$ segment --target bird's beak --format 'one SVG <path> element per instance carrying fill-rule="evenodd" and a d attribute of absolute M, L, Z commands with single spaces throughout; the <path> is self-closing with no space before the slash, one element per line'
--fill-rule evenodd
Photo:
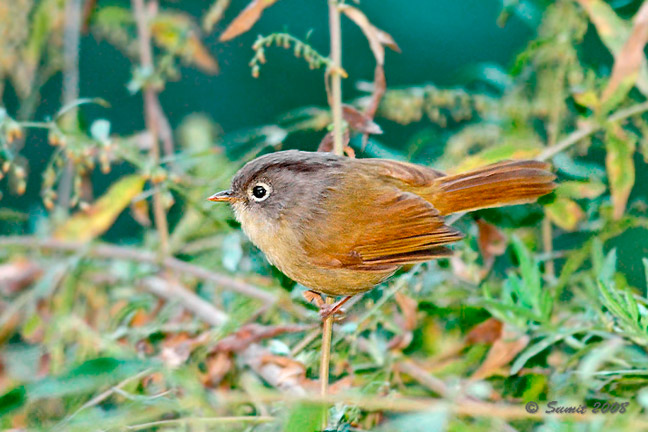
<path fill-rule="evenodd" d="M 214 202 L 231 202 L 235 200 L 235 196 L 233 195 L 232 191 L 228 190 L 226 190 L 217 193 L 209 197 L 208 200 Z"/>

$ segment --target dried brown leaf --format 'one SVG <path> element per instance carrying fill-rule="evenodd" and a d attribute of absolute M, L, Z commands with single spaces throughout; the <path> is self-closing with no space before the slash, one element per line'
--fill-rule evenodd
<path fill-rule="evenodd" d="M 395 336 L 388 342 L 388 348 L 391 349 L 401 350 L 406 348 L 411 342 L 413 338 L 413 331 L 417 326 L 417 316 L 418 304 L 415 300 L 400 292 L 396 292 L 395 298 L 401 312 L 402 313 L 396 315 L 395 321 L 402 331 L 402 333 Z"/>
<path fill-rule="evenodd" d="M 151 226 L 151 220 L 149 214 L 149 205 L 147 200 L 142 199 L 133 202 L 130 207 L 132 217 L 141 225 L 145 227 Z"/>
<path fill-rule="evenodd" d="M 501 337 L 503 328 L 503 323 L 495 318 L 490 318 L 482 322 L 471 329 L 466 338 L 466 342 L 469 344 L 489 344 L 494 342 Z"/>
<path fill-rule="evenodd" d="M 611 76 L 607 86 L 604 91 L 602 97 L 602 101 L 604 102 L 611 98 L 617 91 L 622 92 L 622 97 L 626 94 L 634 84 L 637 78 L 641 64 L 645 57 L 644 52 L 644 48 L 648 40 L 648 3 L 644 3 L 635 16 L 632 30 L 621 51 L 615 56 L 615 60 Z"/>
<path fill-rule="evenodd" d="M 319 152 L 332 152 L 334 148 L 334 144 L 333 131 L 329 131 L 324 137 L 320 143 L 317 150 Z M 345 130 L 343 136 L 343 146 L 347 147 L 350 140 L 349 130 Z"/>
<path fill-rule="evenodd" d="M 23 257 L 21 257 L 0 265 L 0 289 L 3 294 L 8 295 L 15 293 L 26 288 L 41 276 L 42 270 L 38 264 Z"/>
<path fill-rule="evenodd" d="M 500 336 L 493 344 L 488 353 L 485 360 L 469 379 L 474 380 L 479 380 L 487 378 L 493 375 L 499 371 L 511 361 L 520 352 L 528 345 L 530 339 L 528 335 L 519 333 L 505 327 Z"/>
<path fill-rule="evenodd" d="M 403 330 L 409 331 L 414 330 L 417 326 L 417 321 L 418 302 L 400 291 L 395 294 L 395 299 L 401 311 L 402 315 L 402 326 Z"/>
<path fill-rule="evenodd" d="M 377 63 L 375 69 L 374 74 L 373 89 L 370 102 L 365 111 L 365 113 L 368 117 L 372 119 L 374 118 L 383 96 L 384 96 L 386 89 L 386 80 L 383 66 Z"/>
<path fill-rule="evenodd" d="M 343 117 L 348 123 L 350 128 L 364 134 L 382 134 L 383 132 L 379 125 L 374 122 L 370 116 L 357 110 L 353 107 L 348 105 L 343 105 Z"/>
<path fill-rule="evenodd" d="M 252 0 L 246 7 L 230 24 L 220 36 L 219 41 L 224 42 L 230 40 L 248 31 L 258 20 L 264 10 L 274 4 L 278 0 Z"/>
<path fill-rule="evenodd" d="M 485 264 L 489 269 L 493 262 L 494 257 L 502 255 L 505 251 L 507 246 L 506 239 L 503 234 L 499 231 L 497 227 L 481 219 L 476 220 L 479 232 L 478 244 Z"/>
<path fill-rule="evenodd" d="M 218 342 L 214 348 L 214 352 L 241 352 L 252 344 L 264 339 L 272 338 L 281 334 L 299 332 L 309 329 L 311 326 L 292 325 L 274 326 L 265 326 L 254 323 L 250 323 L 243 326 L 235 333 L 224 338 Z"/>
<path fill-rule="evenodd" d="M 244 364 L 248 366 L 268 383 L 272 386 L 289 393 L 299 395 L 304 395 L 308 393 L 304 385 L 309 381 L 305 376 L 305 367 L 297 362 L 291 361 L 287 363 L 280 361 L 274 361 L 277 357 L 272 355 L 268 350 L 257 344 L 253 343 L 240 352 L 239 356 Z"/>
<path fill-rule="evenodd" d="M 202 375 L 201 380 L 206 387 L 214 387 L 218 386 L 229 371 L 233 368 L 234 364 L 232 357 L 229 353 L 220 352 L 208 357 L 206 361 L 206 373 Z"/>
<path fill-rule="evenodd" d="M 346 16 L 358 25 L 367 38 L 377 63 L 380 65 L 384 65 L 384 57 L 385 55 L 384 46 L 387 46 L 396 52 L 400 52 L 400 49 L 391 36 L 387 33 L 379 29 L 373 25 L 362 11 L 354 7 L 346 5 L 341 5 L 339 8 Z"/>

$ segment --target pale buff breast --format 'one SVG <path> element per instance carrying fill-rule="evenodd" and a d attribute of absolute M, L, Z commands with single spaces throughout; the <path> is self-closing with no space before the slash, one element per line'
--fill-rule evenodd
<path fill-rule="evenodd" d="M 309 259 L 303 250 L 295 231 L 286 227 L 284 221 L 271 223 L 251 215 L 249 212 L 235 210 L 236 215 L 245 233 L 250 239 L 265 255 L 269 262 L 290 278 L 310 289 L 330 295 L 352 295 L 366 291 L 389 277 L 394 271 L 382 272 L 364 272 L 340 268 L 328 267 L 315 264 Z"/>

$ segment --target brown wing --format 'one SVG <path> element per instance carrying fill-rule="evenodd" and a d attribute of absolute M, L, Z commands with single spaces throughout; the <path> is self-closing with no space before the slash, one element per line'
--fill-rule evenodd
<path fill-rule="evenodd" d="M 445 224 L 438 211 L 429 203 L 415 194 L 404 191 L 394 185 L 392 181 L 382 176 L 376 176 L 374 170 L 356 167 L 352 175 L 347 175 L 341 185 L 332 188 L 322 205 L 327 211 L 327 216 L 313 219 L 307 235 L 301 243 L 313 264 L 333 268 L 345 268 L 368 271 L 385 271 L 406 264 L 426 261 L 443 256 L 448 256 L 451 251 L 443 246 L 463 238 L 459 232 Z"/>

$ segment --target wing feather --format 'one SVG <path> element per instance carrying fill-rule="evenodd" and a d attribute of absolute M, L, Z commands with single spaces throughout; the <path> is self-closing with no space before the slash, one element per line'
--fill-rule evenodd
<path fill-rule="evenodd" d="M 384 271 L 408 264 L 426 261 L 436 258 L 450 255 L 451 251 L 443 245 L 457 241 L 463 237 L 460 232 L 446 225 L 440 213 L 428 202 L 414 193 L 404 191 L 392 184 L 376 182 L 376 176 L 364 175 L 361 170 L 355 172 L 352 181 L 347 181 L 337 188 L 332 188 L 322 204 L 327 210 L 327 216 L 311 221 L 313 229 L 308 230 L 311 235 L 304 238 L 302 245 L 314 265 L 368 271 Z"/>

